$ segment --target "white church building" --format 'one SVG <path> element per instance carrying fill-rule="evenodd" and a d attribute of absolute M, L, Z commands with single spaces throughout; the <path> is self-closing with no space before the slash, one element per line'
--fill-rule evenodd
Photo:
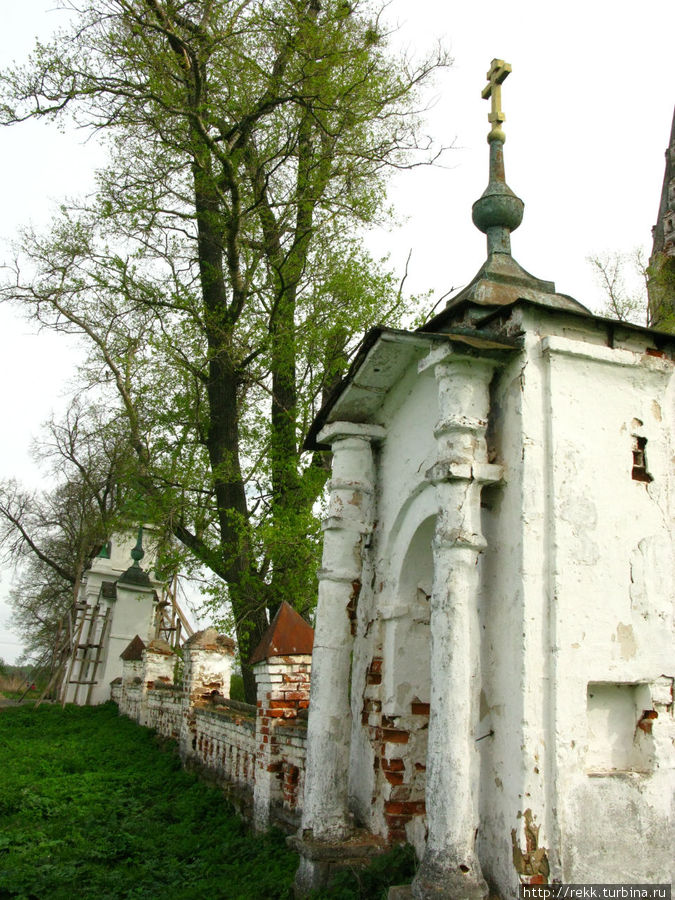
<path fill-rule="evenodd" d="M 525 271 L 511 255 L 510 234 L 520 223 L 524 206 L 505 183 L 499 88 L 510 68 L 495 59 L 484 96 L 492 96 L 489 186 L 473 208 L 474 224 L 487 235 L 487 259 L 471 284 L 418 332 L 376 328 L 366 338 L 347 376 L 319 414 L 306 449 L 331 448 L 333 461 L 314 643 L 303 820 L 296 844 L 302 856 L 295 887 L 302 893 L 327 882 L 332 864 L 365 854 L 374 844 L 410 841 L 422 860 L 411 893 L 419 898 L 517 897 L 519 885 L 554 883 L 671 883 L 673 872 L 673 777 L 675 766 L 673 707 L 673 516 L 675 509 L 675 335 L 595 316 L 580 303 Z"/>

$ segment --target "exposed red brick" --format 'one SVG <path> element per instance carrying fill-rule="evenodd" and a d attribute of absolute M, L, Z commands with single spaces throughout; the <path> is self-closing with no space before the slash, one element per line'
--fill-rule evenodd
<path fill-rule="evenodd" d="M 399 785 L 403 784 L 403 773 L 399 772 L 393 772 L 385 771 L 385 777 L 388 782 L 393 785 Z"/>
<path fill-rule="evenodd" d="M 365 709 L 362 713 L 361 717 L 361 721 L 362 725 L 368 725 L 369 718 L 369 714 Z"/>
<path fill-rule="evenodd" d="M 286 691 L 285 696 L 286 700 L 294 701 L 299 700 L 303 700 L 307 698 L 307 693 L 298 691 Z"/>
<path fill-rule="evenodd" d="M 426 771 L 426 766 L 420 763 L 415 762 L 415 769 L 418 771 Z"/>
<path fill-rule="evenodd" d="M 268 764 L 267 768 L 267 772 L 273 773 L 278 772 L 280 771 L 281 767 L 281 762 L 274 762 L 276 763 L 272 763 Z"/>
<path fill-rule="evenodd" d="M 380 673 L 382 668 L 382 664 L 383 662 L 382 658 L 376 657 L 371 661 L 369 668 L 369 672 L 374 673 Z"/>
<path fill-rule="evenodd" d="M 385 814 L 398 815 L 404 814 L 404 803 L 401 801 L 386 800 L 384 804 L 384 808 Z"/>
<path fill-rule="evenodd" d="M 417 800 L 415 801 L 404 801 L 402 805 L 404 814 L 413 815 L 420 815 L 425 814 L 426 811 L 425 800 Z"/>
<path fill-rule="evenodd" d="M 414 715 L 420 715 L 429 716 L 430 712 L 430 704 L 417 701 L 413 701 L 411 704 L 411 713 Z"/>
<path fill-rule="evenodd" d="M 411 815 L 403 815 L 385 814 L 386 821 L 389 828 L 399 828 L 403 829 L 407 823 L 411 821 L 412 817 Z"/>
<path fill-rule="evenodd" d="M 382 762 L 382 767 L 384 771 L 400 772 L 405 769 L 405 764 L 403 759 L 399 758 L 394 758 L 389 760 L 383 759 Z"/>
<path fill-rule="evenodd" d="M 309 700 L 302 700 L 298 702 L 298 708 L 303 709 L 308 708 L 309 706 Z"/>
<path fill-rule="evenodd" d="M 381 674 L 377 673 L 368 673 L 366 680 L 368 685 L 377 685 L 381 684 L 382 679 Z"/>
<path fill-rule="evenodd" d="M 646 347 L 646 354 L 650 356 L 664 358 L 665 356 L 665 352 L 656 348 Z M 530 883 L 535 883 L 534 881 Z"/>
<path fill-rule="evenodd" d="M 409 739 L 409 733 L 400 729 L 388 728 L 383 728 L 381 731 L 381 736 L 383 741 L 391 743 L 407 743 Z"/>
<path fill-rule="evenodd" d="M 389 799 L 393 801 L 409 801 L 412 793 L 412 785 L 400 783 L 392 786 Z M 391 773 L 397 776 L 398 773 Z"/>

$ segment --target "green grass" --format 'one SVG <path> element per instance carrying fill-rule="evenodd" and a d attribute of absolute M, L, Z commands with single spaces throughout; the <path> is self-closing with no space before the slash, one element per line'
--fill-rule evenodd
<path fill-rule="evenodd" d="M 252 836 L 217 791 L 182 770 L 176 753 L 159 749 L 155 734 L 119 716 L 115 705 L 92 708 L 14 707 L 0 710 L 0 898 L 25 898 L 29 900 L 70 900 L 77 898 L 152 898 L 158 900 L 204 898 L 247 898 L 265 900 L 290 897 L 290 887 L 297 865 L 297 856 L 289 851 L 280 832 L 260 838 Z"/>
<path fill-rule="evenodd" d="M 0 900 L 110 900 L 115 897 L 154 900 L 289 900 L 298 857 L 288 849 L 280 831 L 263 837 L 253 836 L 218 791 L 182 769 L 172 742 L 161 742 L 155 733 L 119 716 L 113 703 L 97 707 L 23 706 L 0 709 Z M 386 897 L 388 885 L 409 882 L 414 872 L 414 856 L 409 846 L 375 859 L 369 870 L 339 872 L 330 890 L 315 893 L 312 900 Z"/>

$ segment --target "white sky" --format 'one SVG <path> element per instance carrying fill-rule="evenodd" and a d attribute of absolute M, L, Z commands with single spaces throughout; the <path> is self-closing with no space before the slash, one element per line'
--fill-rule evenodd
<path fill-rule="evenodd" d="M 639 4 L 625 0 L 570 0 L 563 4 L 523 0 L 452 3 L 445 0 L 392 0 L 388 18 L 401 24 L 397 40 L 414 54 L 441 38 L 455 60 L 454 67 L 437 79 L 426 130 L 439 142 L 454 145 L 443 167 L 400 174 L 393 180 L 390 199 L 406 222 L 398 232 L 374 236 L 372 246 L 379 252 L 388 252 L 400 272 L 411 247 L 413 251 L 407 287 L 414 292 L 433 290 L 438 295 L 469 282 L 485 258 L 485 238 L 471 224 L 471 205 L 487 185 L 487 104 L 480 96 L 492 57 L 503 58 L 514 67 L 502 90 L 507 140 L 505 150 L 507 183 L 525 202 L 524 222 L 512 238 L 513 255 L 532 275 L 555 281 L 557 289 L 596 309 L 602 301 L 585 257 L 606 250 L 629 251 L 640 245 L 649 249 L 657 213 L 675 96 L 672 62 L 672 37 L 675 15 L 672 0 L 652 0 Z M 15 477 L 34 483 L 38 476 L 28 457 L 29 443 L 52 410 L 61 408 L 76 358 L 75 348 L 62 337 L 34 333 L 32 326 L 0 306 L 0 407 L 3 425 L 0 446 L 0 477 Z M 22 223 L 46 224 L 58 199 L 88 190 L 92 183 L 92 168 L 101 157 L 94 146 L 81 144 L 83 136 L 32 123 L 0 131 L 0 239 L 10 239 Z M 61 19 L 55 0 L 1 0 L 0 65 L 24 57 L 37 34 L 45 39 Z M 0 656 L 11 661 L 19 649 L 6 625 L 9 615 L 2 599 L 10 584 L 11 572 L 3 572 L 0 584 Z M 0 250 L 0 262 L 12 258 L 5 244 Z"/>

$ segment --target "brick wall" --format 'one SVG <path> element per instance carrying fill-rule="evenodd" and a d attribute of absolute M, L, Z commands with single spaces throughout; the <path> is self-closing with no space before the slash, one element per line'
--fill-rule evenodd
<path fill-rule="evenodd" d="M 306 718 L 309 702 L 311 656 L 272 656 L 256 664 L 254 668 L 257 690 L 256 766 L 256 800 L 254 810 L 254 822 L 257 829 L 265 830 L 273 820 L 292 828 L 298 827 L 302 806 L 306 750 Z"/>
<path fill-rule="evenodd" d="M 135 721 L 139 721 L 140 717 L 142 688 L 141 683 L 123 683 L 121 687 L 119 706 L 120 712 Z"/>
<path fill-rule="evenodd" d="M 409 842 L 418 848 L 423 848 L 426 829 L 426 809 L 425 798 L 427 733 L 429 717 L 429 704 L 418 700 L 411 701 L 409 713 L 391 716 L 382 714 L 381 687 L 383 658 L 377 656 L 372 659 L 367 672 L 361 720 L 374 750 L 375 779 L 372 802 L 379 831 L 391 843 Z"/>
<path fill-rule="evenodd" d="M 206 691 L 213 678 L 213 671 L 207 666 L 209 685 L 187 684 L 180 686 L 149 682 L 144 671 L 137 675 L 138 663 L 124 663 L 125 675 L 111 684 L 111 697 L 123 714 L 152 728 L 165 737 L 179 741 L 183 761 L 195 764 L 225 788 L 228 795 L 242 812 L 248 815 L 255 809 L 254 823 L 261 831 L 275 823 L 295 831 L 301 818 L 306 754 L 306 719 L 309 702 L 311 655 L 274 657 L 256 665 L 257 707 L 231 702 L 221 692 Z M 198 647 L 203 668 L 204 645 Z M 195 666 L 185 666 L 188 673 L 198 671 Z"/>
<path fill-rule="evenodd" d="M 146 725 L 165 737 L 179 740 L 181 724 L 183 712 L 183 699 L 184 695 L 182 689 L 174 686 L 148 688 L 146 698 Z"/>

